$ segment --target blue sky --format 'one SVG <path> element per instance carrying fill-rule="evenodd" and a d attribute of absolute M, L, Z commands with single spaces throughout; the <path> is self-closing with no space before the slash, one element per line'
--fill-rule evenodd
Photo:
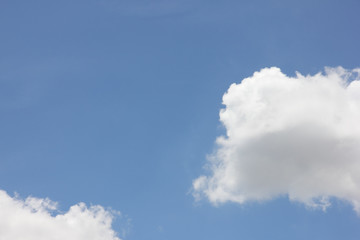
<path fill-rule="evenodd" d="M 294 76 L 296 70 L 304 75 L 322 72 L 325 66 L 353 69 L 359 67 L 360 39 L 358 12 L 360 8 L 359 1 L 281 1 L 204 1 L 200 0 L 138 1 L 97 0 L 47 1 L 0 1 L 0 112 L 0 188 L 13 197 L 15 191 L 23 198 L 30 196 L 58 201 L 60 211 L 66 211 L 72 205 L 82 202 L 109 207 L 123 213 L 113 222 L 113 228 L 124 239 L 269 239 L 357 239 L 360 235 L 360 219 L 350 205 L 335 199 L 326 211 L 309 209 L 301 203 L 289 201 L 285 195 L 265 202 L 225 203 L 214 207 L 206 197 L 197 203 L 191 193 L 194 180 L 206 173 L 207 156 L 214 152 L 216 137 L 225 134 L 225 129 L 219 121 L 219 112 L 222 107 L 222 97 L 232 83 L 236 83 L 265 67 L 278 66 L 284 74 Z M 124 228 L 128 234 L 121 235 Z"/>

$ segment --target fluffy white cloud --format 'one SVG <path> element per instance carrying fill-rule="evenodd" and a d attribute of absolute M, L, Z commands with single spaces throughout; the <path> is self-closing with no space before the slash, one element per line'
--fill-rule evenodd
<path fill-rule="evenodd" d="M 302 202 L 308 206 L 326 209 L 330 204 L 329 198 L 334 197 L 349 201 L 359 214 L 360 212 L 360 68 L 349 71 L 342 68 L 326 68 L 324 74 L 319 73 L 313 76 L 304 76 L 299 73 L 294 77 L 288 77 L 277 67 L 263 69 L 252 76 L 243 80 L 238 84 L 232 84 L 223 98 L 224 109 L 220 110 L 220 120 L 226 128 L 226 136 L 222 136 L 217 139 L 217 149 L 209 158 L 208 167 L 210 171 L 209 175 L 200 177 L 193 181 L 194 197 L 199 198 L 205 196 L 214 204 L 230 201 L 240 203 L 268 200 L 278 196 L 288 196 L 292 200 Z"/>
<path fill-rule="evenodd" d="M 71 207 L 68 212 L 61 214 L 56 214 L 57 204 L 48 199 L 44 199 L 29 197 L 24 200 L 15 197 L 11 197 L 5 192 L 0 189 L 0 239 L 3 240 L 68 240 L 121 240 L 116 236 L 116 232 L 111 227 L 113 217 L 113 213 L 105 210 L 102 206 L 95 206 L 87 207 L 84 203 L 80 203 Z"/>

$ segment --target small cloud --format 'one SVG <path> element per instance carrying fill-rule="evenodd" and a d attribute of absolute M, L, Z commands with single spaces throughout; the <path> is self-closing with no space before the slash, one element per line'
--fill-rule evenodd
<path fill-rule="evenodd" d="M 325 68 L 325 73 L 319 73 L 313 76 L 297 73 L 295 77 L 288 77 L 277 67 L 263 69 L 237 84 L 233 83 L 223 97 L 225 108 L 220 111 L 220 120 L 226 129 L 226 135 L 217 139 L 217 148 L 208 160 L 210 173 L 193 180 L 193 195 L 197 200 L 204 196 L 215 205 L 227 202 L 235 202 L 241 204 L 251 201 L 263 201 L 286 195 L 293 201 L 301 202 L 310 207 L 324 209 L 330 206 L 330 198 L 334 197 L 350 202 L 356 212 L 360 214 L 360 86 L 359 69 L 347 70 L 341 67 L 335 68 Z"/>
<path fill-rule="evenodd" d="M 57 203 L 47 199 L 29 197 L 23 200 L 16 196 L 14 197 L 9 196 L 5 191 L 0 190 L 0 239 L 5 240 L 19 240 L 23 239 L 32 240 L 55 240 L 59 239 L 76 240 L 120 240 L 116 233 L 112 228 L 112 221 L 115 215 L 119 215 L 119 212 L 106 210 L 101 206 L 97 205 L 88 207 L 83 203 L 79 203 L 73 206 L 66 212 L 62 214 L 57 213 Z"/>
<path fill-rule="evenodd" d="M 157 228 L 158 232 L 162 233 L 163 231 L 164 233 L 164 227 L 161 225 L 160 224 Z"/>

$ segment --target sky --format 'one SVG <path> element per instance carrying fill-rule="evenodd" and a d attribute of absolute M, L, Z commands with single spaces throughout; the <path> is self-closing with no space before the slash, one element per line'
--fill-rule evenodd
<path fill-rule="evenodd" d="M 14 1 L 0 0 L 0 240 L 46 240 L 67 239 L 71 240 L 218 239 L 236 240 L 241 239 L 358 239 L 360 235 L 360 64 L 359 1 L 307 0 L 302 1 L 268 0 L 243 1 L 163 0 L 114 0 Z"/>

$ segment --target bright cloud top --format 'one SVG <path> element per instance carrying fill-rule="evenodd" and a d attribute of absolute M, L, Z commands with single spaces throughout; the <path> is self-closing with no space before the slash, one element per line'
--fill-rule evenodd
<path fill-rule="evenodd" d="M 111 227 L 113 216 L 111 212 L 105 210 L 100 206 L 92 206 L 88 208 L 84 203 L 80 203 L 71 207 L 67 213 L 54 215 L 52 214 L 56 209 L 56 204 L 48 199 L 44 199 L 29 197 L 24 200 L 10 197 L 6 192 L 0 190 L 0 239 L 5 240 L 64 240 L 120 240 L 116 235 L 115 231 Z"/>
<path fill-rule="evenodd" d="M 288 195 L 291 200 L 302 202 L 309 206 L 325 209 L 330 205 L 329 198 L 334 197 L 348 201 L 352 204 L 355 210 L 360 214 L 360 68 L 349 71 L 342 68 L 325 68 L 325 74 L 320 73 L 313 76 L 304 76 L 299 73 L 294 77 L 288 77 L 277 67 L 263 69 L 238 84 L 232 84 L 223 98 L 224 109 L 220 110 L 220 120 L 226 128 L 226 136 L 222 136 L 217 139 L 218 147 L 213 155 L 209 157 L 209 176 L 201 176 L 193 181 L 194 195 L 197 199 L 205 195 L 214 205 L 228 201 L 240 203 L 268 200 L 281 195 Z"/>

